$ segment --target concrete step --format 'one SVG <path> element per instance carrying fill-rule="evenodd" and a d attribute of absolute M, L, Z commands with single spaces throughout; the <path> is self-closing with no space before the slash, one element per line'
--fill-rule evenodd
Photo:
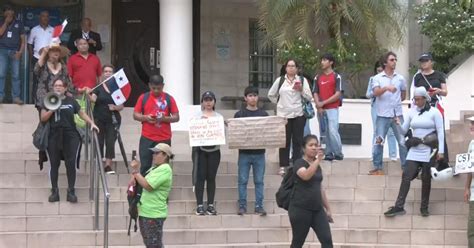
<path fill-rule="evenodd" d="M 326 191 L 329 199 L 333 201 L 394 201 L 398 195 L 399 188 L 382 188 L 378 187 L 372 188 L 368 187 L 360 188 L 344 188 L 327 188 Z M 0 202 L 23 201 L 34 201 L 43 202 L 50 194 L 50 186 L 36 187 L 17 188 L 13 187 L 7 188 L 0 188 Z M 430 201 L 450 201 L 459 202 L 463 201 L 464 188 L 432 188 L 430 196 Z M 195 194 L 192 187 L 174 186 L 170 193 L 170 200 L 190 200 L 195 199 Z M 238 199 L 238 191 L 236 186 L 230 187 L 221 187 L 219 184 L 216 189 L 215 201 L 228 200 L 234 200 Z M 110 200 L 126 200 L 126 187 L 120 187 L 110 187 L 109 191 L 111 195 Z M 89 187 L 76 187 L 76 194 L 80 201 L 88 200 L 89 194 Z M 278 187 L 266 187 L 264 190 L 264 198 L 268 200 L 274 200 Z M 411 201 L 421 199 L 421 188 L 412 188 L 408 194 L 407 200 Z M 254 187 L 248 187 L 247 192 L 248 196 L 248 200 L 255 200 Z M 67 183 L 59 184 L 61 198 L 66 196 Z M 102 191 L 99 196 L 102 198 Z"/>
<path fill-rule="evenodd" d="M 466 247 L 467 239 L 465 231 L 453 230 L 448 231 L 438 230 L 391 230 L 383 229 L 351 230 L 334 228 L 331 230 L 334 243 L 342 247 L 424 247 Z M 288 227 L 284 229 L 266 228 L 236 229 L 223 230 L 219 229 L 189 229 L 184 231 L 178 230 L 166 230 L 167 223 L 165 221 L 164 242 L 167 247 L 267 247 L 287 247 L 291 238 L 291 231 Z M 60 247 L 93 246 L 101 245 L 103 241 L 102 232 L 90 231 L 49 231 L 47 232 L 20 232 L 0 233 L 0 240 L 2 247 Z M 109 238 L 109 244 L 123 246 L 129 245 L 142 247 L 143 243 L 139 233 L 133 233 L 128 237 L 125 230 L 110 231 Z M 306 240 L 306 247 L 319 247 L 317 239 L 311 230 Z"/>
<path fill-rule="evenodd" d="M 376 229 L 388 229 L 392 230 L 397 229 L 424 230 L 467 230 L 467 219 L 461 215 L 432 215 L 427 218 L 417 215 L 411 215 L 397 216 L 397 218 L 388 218 L 380 214 L 334 214 L 334 223 L 330 225 L 334 228 L 345 228 L 351 230 Z M 169 215 L 166 221 L 166 230 L 176 229 L 177 230 L 184 230 L 204 228 L 212 228 L 226 230 L 237 228 L 273 228 L 290 227 L 289 219 L 287 214 L 269 214 L 263 217 L 258 215 L 250 214 L 239 216 L 235 214 L 219 214 L 216 216 L 199 216 L 187 214 L 183 215 Z M 92 230 L 93 215 L 88 214 L 86 215 L 43 215 L 21 216 L 0 216 L 0 232 L 31 231 Z M 128 221 L 129 217 L 125 215 L 109 215 L 109 228 L 112 230 L 122 230 L 127 228 Z"/>
<path fill-rule="evenodd" d="M 59 202 L 53 203 L 46 202 L 46 198 L 39 201 L 10 201 L 0 202 L 0 216 L 14 216 L 57 215 L 81 215 L 94 213 L 94 204 L 87 199 L 80 198 L 78 203 L 74 204 L 67 202 L 63 199 Z M 339 201 L 329 200 L 333 214 L 382 214 L 391 206 L 393 206 L 395 199 L 384 201 Z M 469 210 L 469 205 L 461 201 L 438 201 L 434 200 L 430 202 L 429 208 L 432 215 L 455 215 L 464 216 L 468 214 Z M 169 200 L 169 215 L 175 215 L 195 214 L 196 203 L 193 198 L 188 200 Z M 238 204 L 237 200 L 217 200 L 215 203 L 219 214 L 236 214 L 238 210 Z M 110 201 L 109 209 L 109 213 L 113 215 L 128 215 L 128 202 L 124 199 Z M 264 200 L 265 210 L 270 214 L 286 214 L 286 211 L 278 207 L 274 200 Z M 420 201 L 407 200 L 405 207 L 407 214 L 419 215 Z M 249 214 L 253 213 L 255 204 L 255 200 L 249 200 L 247 209 Z M 102 200 L 99 205 L 100 212 L 103 208 Z"/>

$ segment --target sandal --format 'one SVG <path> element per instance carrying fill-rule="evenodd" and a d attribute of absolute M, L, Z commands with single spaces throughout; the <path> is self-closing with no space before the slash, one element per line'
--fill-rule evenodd
<path fill-rule="evenodd" d="M 280 167 L 279 171 L 278 172 L 279 175 L 283 177 L 284 176 L 286 172 L 285 167 Z"/>

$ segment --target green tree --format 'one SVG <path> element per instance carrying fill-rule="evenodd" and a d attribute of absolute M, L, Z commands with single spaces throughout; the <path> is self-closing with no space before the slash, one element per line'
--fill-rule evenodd
<path fill-rule="evenodd" d="M 452 59 L 458 55 L 464 53 L 472 53 L 474 50 L 474 18 L 472 6 L 472 1 L 464 0 L 462 1 L 432 1 L 415 7 L 415 12 L 417 16 L 417 21 L 421 27 L 421 33 L 429 37 L 432 43 L 430 49 L 436 63 L 436 68 L 447 73 L 457 64 L 452 63 Z"/>
<path fill-rule="evenodd" d="M 278 56 L 280 61 L 290 57 L 301 60 L 305 67 L 305 71 L 313 70 L 319 66 L 319 56 L 324 52 L 332 52 L 338 60 L 337 67 L 338 71 L 343 73 L 351 83 L 346 85 L 350 88 L 348 97 L 359 97 L 364 95 L 366 83 L 359 80 L 360 73 L 372 67 L 381 54 L 381 47 L 386 47 L 399 45 L 403 35 L 402 26 L 406 16 L 406 9 L 399 5 L 396 0 L 261 0 L 259 4 L 261 28 L 265 30 L 267 41 L 276 45 L 279 49 Z M 383 36 L 383 40 L 377 39 Z"/>

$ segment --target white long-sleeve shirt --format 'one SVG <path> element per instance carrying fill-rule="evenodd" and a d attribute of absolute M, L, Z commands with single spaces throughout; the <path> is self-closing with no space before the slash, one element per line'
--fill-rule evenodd
<path fill-rule="evenodd" d="M 434 131 L 438 132 L 437 133 L 438 143 L 438 147 L 439 153 L 444 153 L 444 132 L 443 119 L 441 114 L 437 108 L 431 107 L 428 112 L 426 110 L 423 114 L 419 115 L 420 111 L 418 107 L 411 108 L 405 117 L 405 120 L 401 127 L 403 133 L 407 132 L 410 127 L 413 132 L 413 136 L 421 139 Z M 429 146 L 422 144 L 419 145 L 411 148 L 408 152 L 406 160 L 425 162 L 430 162 L 431 149 Z"/>
<path fill-rule="evenodd" d="M 274 82 L 268 93 L 268 97 L 270 101 L 277 104 L 277 116 L 289 118 L 295 118 L 303 115 L 302 101 L 302 97 L 308 101 L 312 101 L 312 94 L 309 85 L 308 81 L 303 77 L 303 89 L 301 92 L 293 89 L 296 78 L 292 81 L 288 79 L 287 75 L 285 75 L 285 80 L 282 85 L 279 91 L 278 90 L 280 79 L 282 77 L 278 77 Z M 297 75 L 298 80 L 301 77 Z"/>

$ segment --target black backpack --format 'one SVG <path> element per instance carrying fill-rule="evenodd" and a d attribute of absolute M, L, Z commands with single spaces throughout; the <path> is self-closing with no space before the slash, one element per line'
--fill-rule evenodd
<path fill-rule="evenodd" d="M 276 193 L 276 197 L 275 197 L 278 207 L 288 210 L 290 203 L 291 199 L 292 199 L 296 182 L 296 176 L 292 166 L 289 166 L 285 175 L 277 192 Z"/>

